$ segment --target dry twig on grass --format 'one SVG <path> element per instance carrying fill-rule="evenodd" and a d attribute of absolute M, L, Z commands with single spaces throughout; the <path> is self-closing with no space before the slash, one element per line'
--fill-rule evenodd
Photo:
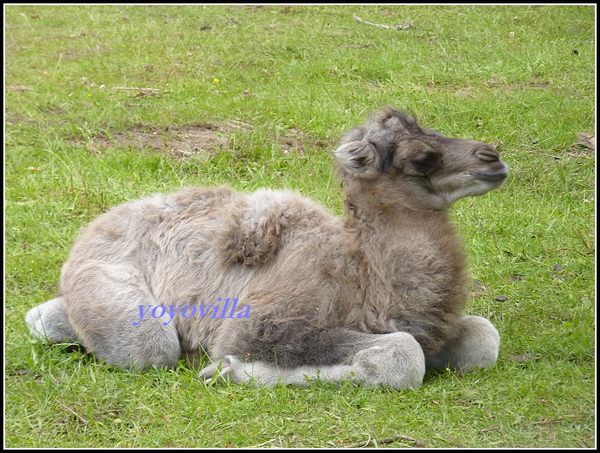
<path fill-rule="evenodd" d="M 560 421 L 567 419 L 577 419 L 586 418 L 586 416 L 580 415 L 572 415 L 574 416 L 569 416 L 561 417 L 553 419 L 545 419 L 540 422 L 536 423 L 534 423 L 534 426 L 543 425 L 547 425 Z"/>
<path fill-rule="evenodd" d="M 382 444 L 391 443 L 400 440 L 402 440 L 414 443 L 414 447 L 424 448 L 425 444 L 418 440 L 408 436 L 404 435 L 396 435 L 396 436 L 380 438 L 381 439 L 371 439 L 366 441 L 356 442 L 351 444 L 343 445 L 344 448 L 349 448 L 364 447 L 375 444 Z"/>
<path fill-rule="evenodd" d="M 27 90 L 29 89 L 23 86 L 5 86 L 5 90 L 8 91 L 15 91 L 22 92 Z"/>
<path fill-rule="evenodd" d="M 156 96 L 160 94 L 161 90 L 156 88 L 150 88 L 128 87 L 114 87 L 111 89 L 118 91 L 137 91 L 135 97 L 141 97 Z M 166 91 L 162 92 L 165 93 Z"/>
<path fill-rule="evenodd" d="M 359 22 L 378 27 L 382 28 L 400 30 L 407 29 L 411 27 L 415 27 L 413 23 L 411 21 L 407 21 L 402 25 L 389 26 L 387 25 L 373 23 L 366 21 L 359 17 L 354 14 L 353 15 L 354 19 Z"/>

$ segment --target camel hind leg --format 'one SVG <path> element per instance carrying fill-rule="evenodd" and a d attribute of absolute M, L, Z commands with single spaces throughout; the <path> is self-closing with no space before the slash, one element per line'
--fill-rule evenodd
<path fill-rule="evenodd" d="M 150 367 L 175 367 L 181 357 L 181 347 L 177 330 L 174 320 L 169 323 L 169 316 L 153 317 L 149 311 L 141 318 L 139 306 L 160 306 L 144 278 L 133 266 L 125 263 L 119 265 L 90 261 L 79 265 L 76 271 L 63 279 L 63 294 L 70 324 L 79 336 L 87 350 L 110 365 L 125 369 L 144 369 Z"/>

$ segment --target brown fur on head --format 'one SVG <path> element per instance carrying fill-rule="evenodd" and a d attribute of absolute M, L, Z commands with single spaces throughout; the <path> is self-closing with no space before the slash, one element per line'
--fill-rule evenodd
<path fill-rule="evenodd" d="M 391 108 L 385 108 L 370 118 L 366 124 L 355 128 L 346 133 L 335 153 L 339 173 L 346 186 L 346 194 L 349 199 L 362 192 L 369 191 L 377 196 L 379 203 L 390 206 L 398 205 L 420 210 L 438 210 L 447 208 L 455 201 L 466 196 L 481 195 L 499 186 L 506 179 L 508 166 L 500 160 L 497 151 L 490 145 L 480 142 L 447 137 L 433 130 L 421 128 L 415 118 Z"/>

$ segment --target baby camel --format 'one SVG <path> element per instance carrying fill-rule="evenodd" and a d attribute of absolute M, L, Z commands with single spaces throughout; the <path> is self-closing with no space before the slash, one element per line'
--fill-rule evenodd
<path fill-rule="evenodd" d="M 345 194 L 345 219 L 338 218 L 293 192 L 262 189 L 250 194 L 240 194 L 229 188 L 188 188 L 169 195 L 162 194 L 123 204 L 98 217 L 81 234 L 62 270 L 61 296 L 31 309 L 25 318 L 35 336 L 54 342 L 76 341 L 109 364 L 122 368 L 175 367 L 180 357 L 206 350 L 213 363 L 199 372 L 206 380 L 217 373 L 234 381 L 272 385 L 284 383 L 305 385 L 315 378 L 333 381 L 349 380 L 367 385 L 387 385 L 397 389 L 420 387 L 426 368 L 448 367 L 462 372 L 494 365 L 500 341 L 496 328 L 485 318 L 460 314 L 468 297 L 465 255 L 458 235 L 445 210 L 461 197 L 481 195 L 503 184 L 509 170 L 493 147 L 481 142 L 452 138 L 419 126 L 414 118 L 386 107 L 361 126 L 349 131 L 334 154 Z M 200 316 L 172 315 L 189 304 L 202 310 Z M 245 307 L 244 316 L 226 315 L 226 302 Z M 171 316 L 157 316 L 157 306 L 162 314 L 171 310 Z"/>

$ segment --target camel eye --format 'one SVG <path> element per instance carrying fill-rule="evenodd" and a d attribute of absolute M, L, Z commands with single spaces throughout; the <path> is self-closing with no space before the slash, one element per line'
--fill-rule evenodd
<path fill-rule="evenodd" d="M 430 152 L 426 152 L 428 153 L 423 153 L 417 156 L 412 160 L 412 164 L 416 172 L 422 174 L 427 174 L 432 172 L 439 167 L 439 157 L 436 153 Z"/>

